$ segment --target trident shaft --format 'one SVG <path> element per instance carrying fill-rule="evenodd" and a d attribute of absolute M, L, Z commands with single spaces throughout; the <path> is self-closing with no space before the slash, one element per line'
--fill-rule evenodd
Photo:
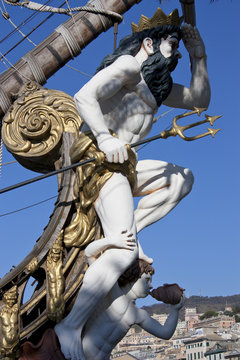
<path fill-rule="evenodd" d="M 200 121 L 184 126 L 178 125 L 177 121 L 181 118 L 196 114 L 200 115 L 205 109 L 194 108 L 196 109 L 194 110 L 175 117 L 172 122 L 172 127 L 168 130 L 163 131 L 159 134 L 153 137 L 148 138 L 144 140 L 141 140 L 130 145 L 131 148 L 133 148 L 155 140 L 160 138 L 165 139 L 172 136 L 176 137 L 178 134 L 181 138 L 186 141 L 192 141 L 210 135 L 214 138 L 215 134 L 221 129 L 214 129 L 208 128 L 207 132 L 194 136 L 190 137 L 184 136 L 184 131 L 208 122 L 212 126 L 217 119 L 222 116 L 211 116 L 205 115 L 205 120 Z M 63 172 L 69 170 L 73 169 L 79 166 L 82 166 L 88 163 L 96 161 L 94 157 L 86 160 L 70 165 L 64 168 L 53 171 L 16 184 L 2 189 L 0 189 L 0 194 L 2 194 L 9 191 L 32 183 Z"/>

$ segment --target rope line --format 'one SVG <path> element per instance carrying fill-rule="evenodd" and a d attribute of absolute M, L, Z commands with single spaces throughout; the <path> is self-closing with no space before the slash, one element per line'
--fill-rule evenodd
<path fill-rule="evenodd" d="M 36 46 L 36 44 L 26 35 L 19 29 L 17 25 L 15 25 L 15 24 L 10 18 L 9 14 L 7 13 L 9 17 L 7 17 L 5 16 L 3 11 L 1 7 L 0 6 L 0 10 L 4 18 L 9 21 L 11 25 L 15 28 L 15 30 L 19 32 L 21 36 L 27 39 L 32 45 Z M 4 4 L 3 1 L 4 0 L 1 0 L 3 4 Z M 6 12 L 5 13 L 6 15 Z"/>
<path fill-rule="evenodd" d="M 81 53 L 81 48 L 78 43 L 77 41 L 70 31 L 62 24 L 55 29 L 55 31 L 61 34 L 64 40 L 72 58 L 73 60 L 74 58 L 74 57 Z"/>
<path fill-rule="evenodd" d="M 157 117 L 154 118 L 154 122 L 155 122 L 160 118 L 164 116 L 175 109 L 176 108 L 171 108 L 171 109 L 162 114 Z"/>
<path fill-rule="evenodd" d="M 3 163 L 0 163 L 0 167 L 1 166 L 9 165 L 14 163 L 18 163 L 16 160 L 14 161 L 7 162 Z"/>
<path fill-rule="evenodd" d="M 72 11 L 73 12 L 85 11 L 96 14 L 99 14 L 112 17 L 113 18 L 117 21 L 121 22 L 123 18 L 121 15 L 113 11 L 107 10 L 96 9 L 92 7 L 87 6 L 70 8 L 66 9 L 59 8 L 48 6 L 41 6 L 43 5 L 32 1 L 24 2 L 16 1 L 18 2 L 13 2 L 6 0 L 3 1 L 8 5 L 25 7 L 29 9 L 38 11 L 43 12 L 50 12 L 54 13 L 70 15 Z"/>
<path fill-rule="evenodd" d="M 67 64 L 65 64 L 65 66 L 75 71 L 80 73 L 81 74 L 91 78 L 92 76 L 77 69 Z"/>
<path fill-rule="evenodd" d="M 29 67 L 33 75 L 36 82 L 42 85 L 46 83 L 46 78 L 41 66 L 35 57 L 31 52 L 28 52 L 27 54 L 22 57 L 28 64 Z"/>
<path fill-rule="evenodd" d="M 26 36 L 29 36 L 31 34 L 38 28 L 42 25 L 54 15 L 55 14 L 50 14 L 31 30 Z M 13 50 L 21 43 L 25 40 L 25 38 L 24 36 L 21 40 L 14 45 L 6 52 L 0 57 L 0 60 L 9 53 Z M 64 5 L 65 4 L 65 0 L 60 6 L 60 7 Z"/>
<path fill-rule="evenodd" d="M 70 1 L 66 0 L 66 3 L 69 10 L 71 12 L 69 13 L 72 18 L 74 25 L 75 23 L 75 18 L 74 20 L 73 13 L 71 11 L 70 4 L 69 6 L 69 2 Z"/>
<path fill-rule="evenodd" d="M 0 105 L 4 113 L 6 113 L 11 105 L 11 102 L 9 97 L 7 93 L 1 85 L 0 86 Z"/>
<path fill-rule="evenodd" d="M 10 66 L 11 67 L 18 72 L 20 76 L 24 77 L 27 81 L 33 81 L 27 77 L 20 72 L 6 57 L 5 55 L 0 52 L 1 57 L 0 60 L 2 60 L 2 58 L 5 59 Z"/>
<path fill-rule="evenodd" d="M 38 13 L 40 12 L 36 11 L 24 20 L 18 25 L 17 26 L 19 29 L 24 26 L 29 22 L 35 17 L 40 14 Z M 17 30 L 16 29 L 15 27 L 11 32 L 6 35 L 5 36 L 5 37 L 0 40 L 0 43 L 4 42 L 6 40 L 13 35 L 14 35 Z M 50 2 L 54 1 L 52 0 L 48 0 L 43 6 L 49 3 Z"/>
<path fill-rule="evenodd" d="M 55 198 L 57 198 L 57 195 L 53 196 L 44 200 L 40 201 L 36 203 L 34 203 L 25 207 L 9 212 L 2 214 L 0 214 L 0 217 L 3 217 L 9 215 L 25 210 L 41 204 L 45 202 L 49 201 Z"/>
<path fill-rule="evenodd" d="M 109 24 L 109 19 L 107 17 L 103 16 L 99 13 L 98 16 L 101 22 L 104 29 L 105 32 L 108 28 Z M 103 5 L 101 0 L 95 0 L 93 6 L 94 6 L 96 10 L 101 10 L 99 11 L 103 10 L 101 9 L 106 10 Z"/>

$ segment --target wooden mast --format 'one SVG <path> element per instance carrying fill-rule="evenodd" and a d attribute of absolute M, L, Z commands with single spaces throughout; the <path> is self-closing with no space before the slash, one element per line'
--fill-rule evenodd
<path fill-rule="evenodd" d="M 11 94 L 17 94 L 20 88 L 27 79 L 33 80 L 38 82 L 42 85 L 55 73 L 69 61 L 73 57 L 78 56 L 87 45 L 104 31 L 108 30 L 114 24 L 115 20 L 109 16 L 101 15 L 82 11 L 74 15 L 74 22 L 72 17 L 60 26 L 60 32 L 55 31 L 51 34 L 37 46 L 29 52 L 10 68 L 3 73 L 0 77 L 0 120 L 7 111 L 9 106 L 15 100 Z M 134 5 L 142 0 L 91 0 L 85 5 L 97 8 L 95 9 L 110 10 L 122 15 Z"/>
<path fill-rule="evenodd" d="M 60 32 L 55 31 L 51 34 L 37 46 L 32 50 L 26 54 L 12 67 L 5 71 L 0 77 L 0 121 L 12 103 L 15 99 L 13 94 L 17 94 L 20 88 L 28 79 L 36 81 L 42 85 L 55 73 L 62 67 L 72 58 L 78 56 L 87 45 L 104 31 L 108 30 L 114 24 L 114 20 L 108 16 L 90 13 L 82 11 L 74 15 L 74 22 L 72 17 L 60 26 Z M 89 6 L 113 11 L 121 15 L 127 11 L 135 4 L 141 2 L 141 0 L 90 0 L 85 6 Z M 180 0 L 185 18 L 185 22 L 195 25 L 195 13 L 194 0 Z"/>

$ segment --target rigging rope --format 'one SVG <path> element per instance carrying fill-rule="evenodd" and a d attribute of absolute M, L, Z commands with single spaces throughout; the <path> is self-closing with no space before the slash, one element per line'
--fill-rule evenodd
<path fill-rule="evenodd" d="M 0 217 L 3 217 L 9 215 L 25 210 L 41 204 L 45 202 L 49 201 L 55 198 L 57 198 L 57 195 L 53 196 L 44 200 L 40 201 L 36 203 L 34 203 L 25 207 L 9 212 L 2 214 L 0 214 Z"/>
<path fill-rule="evenodd" d="M 3 163 L 1 161 L 0 166 L 2 166 L 9 165 L 14 163 L 18 163 L 16 160 L 15 161 L 11 161 Z"/>
<path fill-rule="evenodd" d="M 87 6 L 77 7 L 65 9 L 48 6 L 42 6 L 42 4 L 30 1 L 24 2 L 17 1 L 15 2 L 4 0 L 5 3 L 9 5 L 25 7 L 32 10 L 36 10 L 42 12 L 49 12 L 61 14 L 69 15 L 73 12 L 86 11 L 91 13 L 109 16 L 120 22 L 123 20 L 123 17 L 119 14 L 113 11 L 102 9 L 98 9 L 91 7 Z"/>
<path fill-rule="evenodd" d="M 14 23 L 10 18 L 10 16 L 5 10 L 4 12 L 0 6 L 0 10 L 4 18 L 5 19 L 9 21 L 10 23 L 15 29 L 17 31 L 32 44 L 35 46 L 37 45 L 23 33 Z M 4 7 L 5 8 L 3 0 L 1 0 L 2 3 Z"/>
<path fill-rule="evenodd" d="M 74 57 L 81 53 L 81 48 L 76 39 L 68 29 L 62 24 L 55 29 L 55 31 L 61 34 L 64 40 L 72 58 L 73 60 L 74 58 Z"/>
<path fill-rule="evenodd" d="M 1 58 L 0 56 L 0 60 L 5 59 L 8 63 L 10 66 L 11 67 L 23 77 L 28 81 L 32 81 L 32 80 L 21 73 L 11 62 L 7 59 L 5 55 L 0 52 Z"/>
<path fill-rule="evenodd" d="M 79 70 L 67 64 L 65 64 L 65 66 L 75 71 L 80 73 L 81 74 L 91 78 L 92 76 L 86 73 L 82 72 Z"/>
<path fill-rule="evenodd" d="M 18 42 L 13 46 L 6 52 L 2 55 L 5 56 L 13 50 L 21 43 L 31 34 L 38 28 L 42 25 L 54 15 L 53 13 L 51 14 L 50 14 L 37 25 L 25 36 L 27 37 L 24 37 Z M 61 7 L 65 4 L 65 0 L 60 6 Z M 34 46 L 38 46 L 36 45 L 34 44 Z M 2 58 L 1 56 L 0 61 Z"/>
<path fill-rule="evenodd" d="M 18 25 L 16 27 L 20 29 L 20 28 L 24 26 L 29 22 L 35 17 L 40 14 L 38 13 L 40 12 L 36 11 L 24 20 Z M 17 31 L 15 27 L 14 30 L 13 30 L 9 33 L 3 38 L 0 41 L 1 44 L 3 42 L 13 35 Z M 50 2 L 54 1 L 53 0 L 49 0 L 44 4 L 43 5 L 43 6 L 49 3 Z"/>

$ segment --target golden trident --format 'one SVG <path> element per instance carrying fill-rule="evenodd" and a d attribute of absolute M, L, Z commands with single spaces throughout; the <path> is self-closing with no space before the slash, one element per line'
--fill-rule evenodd
<path fill-rule="evenodd" d="M 205 123 L 209 122 L 212 127 L 214 123 L 220 116 L 211 116 L 205 115 L 205 120 L 200 121 L 184 126 L 177 125 L 177 121 L 181 118 L 189 116 L 197 113 L 199 117 L 204 110 L 207 110 L 203 108 L 195 108 L 195 110 L 176 116 L 173 120 L 171 129 L 162 131 L 161 133 L 155 136 L 139 141 L 127 146 L 132 148 L 152 141 L 160 138 L 165 139 L 171 136 L 175 136 L 179 135 L 183 140 L 190 141 L 196 140 L 205 136 L 210 135 L 214 138 L 215 134 L 221 129 L 214 129 L 208 128 L 208 132 L 191 137 L 184 136 L 184 131 L 191 128 L 198 126 Z M 96 161 L 95 157 L 86 160 L 78 162 L 63 168 L 47 173 L 11 186 L 1 189 L 0 190 L 0 194 L 4 193 L 6 192 L 20 187 L 43 179 L 63 172 L 67 170 L 73 169 L 79 166 L 85 165 L 85 164 Z"/>
<path fill-rule="evenodd" d="M 183 140 L 188 141 L 193 141 L 211 134 L 212 138 L 213 138 L 217 132 L 221 130 L 222 129 L 219 129 L 207 128 L 208 131 L 204 133 L 195 136 L 189 137 L 184 135 L 184 131 L 197 126 L 201 125 L 205 123 L 210 123 L 211 126 L 213 126 L 214 122 L 219 118 L 222 116 L 210 116 L 205 114 L 205 120 L 199 121 L 188 125 L 182 126 L 181 126 L 176 122 L 181 118 L 182 118 L 196 114 L 200 116 L 202 112 L 206 110 L 205 108 L 196 108 L 195 106 L 194 111 L 187 112 L 183 114 L 179 115 L 175 117 L 174 118 L 172 122 L 172 126 L 170 130 L 165 130 L 160 133 L 160 137 L 164 139 L 165 139 L 171 136 L 180 136 Z"/>

